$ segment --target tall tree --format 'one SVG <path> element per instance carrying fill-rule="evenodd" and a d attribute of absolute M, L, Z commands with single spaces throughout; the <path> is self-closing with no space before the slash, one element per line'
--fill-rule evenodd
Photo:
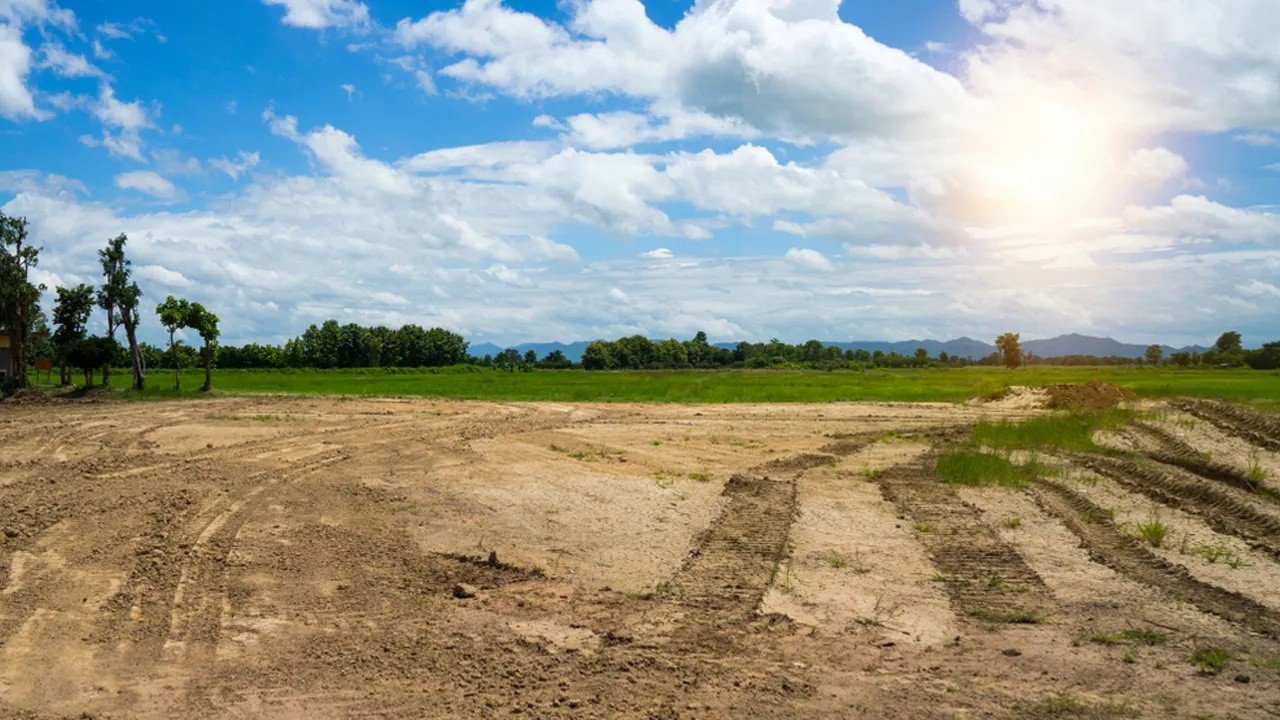
<path fill-rule="evenodd" d="M 175 381 L 175 390 L 181 390 L 180 374 L 181 364 L 178 360 L 175 335 L 177 330 L 186 327 L 191 311 L 191 303 L 184 299 L 179 299 L 169 295 L 165 301 L 157 306 L 156 311 L 160 318 L 161 323 L 169 333 L 169 352 L 174 361 Z"/>
<path fill-rule="evenodd" d="M 94 306 L 94 291 L 92 286 L 81 284 L 72 288 L 57 287 L 56 292 L 57 299 L 53 311 L 53 321 L 56 328 L 53 339 L 60 365 L 60 378 L 63 385 L 71 385 L 71 378 L 68 366 L 79 367 L 71 361 L 69 355 L 74 345 L 85 337 L 87 323 Z"/>
<path fill-rule="evenodd" d="M 1162 363 L 1164 355 L 1163 347 L 1158 344 L 1153 344 L 1148 346 L 1145 352 L 1145 360 L 1147 364 L 1157 366 Z"/>
<path fill-rule="evenodd" d="M 16 386 L 27 386 L 27 345 L 34 313 L 38 307 L 38 300 L 45 286 L 29 282 L 30 269 L 37 265 L 40 249 L 27 244 L 28 224 L 26 218 L 10 217 L 0 211 L 0 323 L 7 326 L 12 342 L 12 351 Z"/>
<path fill-rule="evenodd" d="M 104 276 L 104 283 L 98 295 L 99 304 L 108 311 L 108 336 L 114 340 L 114 332 L 117 326 L 123 326 L 128 343 L 133 372 L 133 386 L 135 390 L 143 390 L 145 383 L 145 359 L 137 340 L 137 330 L 139 319 L 138 307 L 141 296 L 140 288 L 131 278 L 132 274 L 131 263 L 125 255 L 126 235 L 122 234 L 107 241 L 106 247 L 98 252 Z M 104 367 L 104 383 L 107 382 L 108 367 Z"/>
<path fill-rule="evenodd" d="M 199 302 L 189 303 L 185 326 L 194 330 L 199 334 L 203 342 L 201 353 L 201 358 L 205 375 L 205 380 L 201 391 L 206 392 L 212 391 L 212 368 L 215 351 L 216 341 L 220 333 L 218 326 L 219 318 L 205 308 Z"/>
<path fill-rule="evenodd" d="M 1022 365 L 1023 361 L 1023 353 L 1020 342 L 1020 336 L 1018 333 L 1006 332 L 996 339 L 995 344 L 1001 357 L 1003 363 L 1008 369 L 1016 368 Z"/>

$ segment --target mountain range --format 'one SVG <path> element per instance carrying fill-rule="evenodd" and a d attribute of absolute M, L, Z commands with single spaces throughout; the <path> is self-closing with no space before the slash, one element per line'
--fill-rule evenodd
<path fill-rule="evenodd" d="M 1144 356 L 1147 345 L 1120 342 L 1115 339 L 1089 336 L 1071 333 L 1051 338 L 1022 341 L 1023 352 L 1042 357 L 1055 357 L 1069 355 L 1111 356 L 1137 358 Z M 824 345 L 835 346 L 847 350 L 881 351 L 885 353 L 896 352 L 902 355 L 912 355 L 917 348 L 924 348 L 932 358 L 942 352 L 975 360 L 995 352 L 995 345 L 967 337 L 952 340 L 858 341 L 823 341 Z M 525 343 L 511 346 L 524 353 L 532 348 L 540 358 L 555 350 L 560 350 L 570 361 L 579 362 L 590 340 L 577 342 Z M 505 347 L 487 342 L 472 344 L 470 351 L 474 356 L 495 355 Z M 1176 351 L 1203 352 L 1209 348 L 1201 346 L 1177 348 L 1165 345 L 1164 350 L 1166 356 Z M 719 347 L 733 349 L 735 343 L 715 343 Z"/>

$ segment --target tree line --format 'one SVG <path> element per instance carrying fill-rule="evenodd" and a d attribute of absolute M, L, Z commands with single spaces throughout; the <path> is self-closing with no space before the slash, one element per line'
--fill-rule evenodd
<path fill-rule="evenodd" d="M 1266 343 L 1256 349 L 1243 348 L 1241 333 L 1234 331 L 1228 331 L 1221 334 L 1212 347 L 1202 352 L 1178 351 L 1166 355 L 1163 346 L 1156 344 L 1149 345 L 1140 359 L 1117 356 L 1101 357 L 1085 355 L 1073 355 L 1053 357 L 1041 357 L 1024 354 L 1018 333 L 1004 333 L 996 339 L 996 351 L 975 363 L 981 365 L 1002 365 L 1011 368 L 1027 365 L 1139 365 L 1152 367 L 1169 366 L 1184 368 L 1229 368 L 1248 367 L 1260 370 L 1280 370 L 1280 341 Z"/>
<path fill-rule="evenodd" d="M 211 391 L 220 319 L 201 304 L 170 296 L 154 310 L 169 334 L 169 360 L 166 364 L 159 350 L 138 341 L 142 294 L 133 277 L 132 263 L 126 255 L 127 235 L 111 237 L 97 254 L 103 282 L 96 288 L 87 284 L 56 288 L 51 329 L 39 302 L 47 286 L 31 281 L 31 274 L 39 262 L 41 248 L 29 243 L 28 219 L 0 214 L 0 329 L 10 334 L 15 376 L 5 379 L 5 393 L 27 386 L 31 358 L 50 357 L 58 364 L 61 384 L 72 385 L 72 369 L 82 371 L 85 388 L 92 386 L 95 374 L 101 372 L 101 385 L 109 385 L 113 366 L 130 366 L 133 390 L 145 389 L 147 368 L 159 364 L 181 365 L 181 344 L 175 336 L 180 329 L 192 329 L 201 337 L 202 347 L 196 352 L 205 369 L 204 391 Z M 105 335 L 89 336 L 88 323 L 96 309 L 105 312 Z M 115 338 L 122 329 L 127 347 Z M 180 375 L 175 372 L 175 388 L 180 388 Z"/>

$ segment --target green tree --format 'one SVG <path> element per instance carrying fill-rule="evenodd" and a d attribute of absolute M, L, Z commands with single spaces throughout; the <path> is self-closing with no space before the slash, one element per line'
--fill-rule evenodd
<path fill-rule="evenodd" d="M 69 361 L 68 350 L 85 337 L 87 323 L 94 306 L 94 290 L 92 286 L 81 284 L 72 288 L 56 287 L 56 301 L 53 311 L 53 321 L 56 329 L 52 337 L 61 368 L 60 377 L 62 384 L 69 385 L 71 381 L 68 365 L 75 367 L 82 367 Z"/>
<path fill-rule="evenodd" d="M 1023 355 L 1019 333 L 1005 332 L 996 339 L 995 343 L 1002 362 L 1006 367 L 1012 369 L 1023 365 Z"/>
<path fill-rule="evenodd" d="M 1251 353 L 1249 357 L 1249 364 L 1251 368 L 1262 370 L 1271 370 L 1280 369 L 1280 341 L 1263 344 L 1258 350 Z"/>
<path fill-rule="evenodd" d="M 593 341 L 585 348 L 582 358 L 583 368 L 589 370 L 607 370 L 615 367 L 615 363 L 610 342 L 604 341 Z"/>
<path fill-rule="evenodd" d="M 205 376 L 202 392 L 212 392 L 212 368 L 215 356 L 216 341 L 220 334 L 218 326 L 219 318 L 196 301 L 188 305 L 187 316 L 183 325 L 196 331 L 202 339 L 202 346 L 200 354 Z"/>
<path fill-rule="evenodd" d="M 1240 333 L 1235 331 L 1229 331 L 1222 333 L 1215 343 L 1214 348 L 1219 354 L 1225 355 L 1242 352 L 1242 337 Z"/>
<path fill-rule="evenodd" d="M 119 344 L 107 337 L 81 337 L 71 342 L 65 350 L 67 362 L 71 366 L 80 369 L 84 374 L 86 388 L 92 386 L 93 372 L 99 369 L 115 355 L 120 349 Z M 92 298 L 90 304 L 91 308 L 93 304 Z"/>
<path fill-rule="evenodd" d="M 928 357 L 928 353 L 926 349 L 922 347 L 915 349 L 914 356 L 914 361 L 917 367 L 923 367 L 927 366 L 929 358 Z"/>
<path fill-rule="evenodd" d="M 126 235 L 122 234 L 107 241 L 106 247 L 98 253 L 104 277 L 104 283 L 98 294 L 98 302 L 108 313 L 108 336 L 114 340 L 115 329 L 119 326 L 124 327 L 133 373 L 133 389 L 144 390 L 146 363 L 137 338 L 141 292 L 137 284 L 132 281 L 131 261 L 125 256 Z M 104 383 L 108 381 L 109 365 L 104 367 Z"/>
<path fill-rule="evenodd" d="M 18 387 L 25 387 L 28 383 L 27 372 L 27 347 L 33 318 L 44 286 L 30 282 L 30 272 L 38 263 L 40 249 L 27 244 L 28 224 L 26 218 L 10 217 L 0 211 L 0 325 L 7 326 L 12 342 L 12 354 L 15 373 L 13 384 Z"/>
<path fill-rule="evenodd" d="M 161 323 L 169 334 L 169 353 L 174 362 L 175 380 L 175 390 L 181 390 L 180 373 L 180 363 L 177 352 L 176 331 L 185 327 L 191 313 L 191 303 L 184 299 L 178 299 L 170 294 L 165 301 L 157 306 L 156 311 L 160 318 Z"/>
<path fill-rule="evenodd" d="M 1164 355 L 1163 347 L 1158 344 L 1153 344 L 1148 346 L 1145 352 L 1145 362 L 1150 365 L 1154 366 L 1158 366 L 1162 363 Z"/>

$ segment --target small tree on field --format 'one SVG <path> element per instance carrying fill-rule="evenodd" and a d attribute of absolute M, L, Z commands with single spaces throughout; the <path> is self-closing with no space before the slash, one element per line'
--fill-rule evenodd
<path fill-rule="evenodd" d="M 28 337 L 41 292 L 46 288 L 42 285 L 31 283 L 29 279 L 30 269 L 37 265 L 40 249 L 26 244 L 28 235 L 26 218 L 9 217 L 0 211 L 0 326 L 7 326 L 12 342 L 12 352 L 15 375 L 13 381 L 17 387 L 27 386 L 27 352 Z"/>
<path fill-rule="evenodd" d="M 56 329 L 52 336 L 60 366 L 60 379 L 63 385 L 72 384 L 68 366 L 80 368 L 76 363 L 70 362 L 69 351 L 72 347 L 84 338 L 87 322 L 94 306 L 94 292 L 92 286 L 81 284 L 73 288 L 56 288 L 57 300 L 53 310 L 53 321 Z"/>
<path fill-rule="evenodd" d="M 1145 360 L 1147 364 L 1157 366 L 1162 363 L 1164 354 L 1163 347 L 1157 344 L 1152 344 L 1145 350 Z"/>
<path fill-rule="evenodd" d="M 202 339 L 201 358 L 205 374 L 205 380 L 201 391 L 209 393 L 212 389 L 212 367 L 217 339 L 220 333 L 218 326 L 218 317 L 203 307 L 199 302 L 189 304 L 184 325 L 196 331 Z"/>
<path fill-rule="evenodd" d="M 128 344 L 133 373 L 133 388 L 140 391 L 144 388 L 146 363 L 136 336 L 139 319 L 138 309 L 141 295 L 138 285 L 131 280 L 131 262 L 126 258 L 124 247 L 127 242 L 127 236 L 122 234 L 107 241 L 106 247 L 99 251 L 99 259 L 104 275 L 104 282 L 99 294 L 99 302 L 108 311 L 108 336 L 114 339 L 113 313 L 116 323 L 124 328 Z M 108 379 L 104 368 L 104 383 Z"/>
<path fill-rule="evenodd" d="M 1023 353 L 1020 342 L 1020 336 L 1018 333 L 1006 332 L 998 337 L 995 342 L 997 348 L 1003 363 L 1006 367 L 1011 369 L 1019 367 L 1023 364 Z"/>
<path fill-rule="evenodd" d="M 169 333 L 169 343 L 170 355 L 174 359 L 175 373 L 175 389 L 180 391 L 180 364 L 177 360 L 176 343 L 175 335 L 177 330 L 186 327 L 191 311 L 191 303 L 184 299 L 178 299 L 170 294 L 165 301 L 157 306 L 156 311 L 160 318 L 161 323 Z"/>

